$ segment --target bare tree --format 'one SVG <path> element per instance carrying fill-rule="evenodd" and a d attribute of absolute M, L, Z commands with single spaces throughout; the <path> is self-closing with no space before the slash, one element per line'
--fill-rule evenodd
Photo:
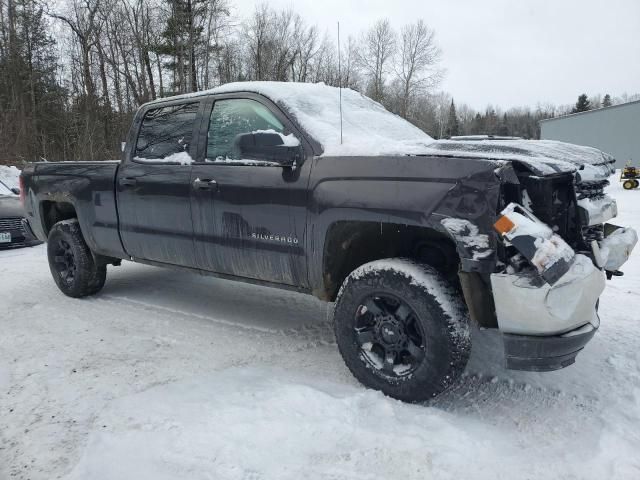
<path fill-rule="evenodd" d="M 85 92 L 87 96 L 90 100 L 95 99 L 96 95 L 95 83 L 94 83 L 91 70 L 91 59 L 92 51 L 98 40 L 97 32 L 99 28 L 97 21 L 97 16 L 100 6 L 100 0 L 73 0 L 70 6 L 71 12 L 64 14 L 53 12 L 49 13 L 52 17 L 62 21 L 69 26 L 78 39 L 82 57 L 82 69 Z"/>
<path fill-rule="evenodd" d="M 401 85 L 401 97 L 400 114 L 407 119 L 412 98 L 419 94 L 424 94 L 426 89 L 435 87 L 441 81 L 442 73 L 437 67 L 441 56 L 441 52 L 435 41 L 435 32 L 426 25 L 423 20 L 419 20 L 415 23 L 407 25 L 402 28 L 400 45 L 396 67 L 396 75 Z"/>
<path fill-rule="evenodd" d="M 384 100 L 385 80 L 390 68 L 390 64 L 396 49 L 396 35 L 387 19 L 383 19 L 376 22 L 373 27 L 363 34 L 361 41 L 357 59 L 359 66 L 362 68 L 365 75 L 369 80 L 368 89 L 368 94 L 375 100 L 380 102 Z"/>

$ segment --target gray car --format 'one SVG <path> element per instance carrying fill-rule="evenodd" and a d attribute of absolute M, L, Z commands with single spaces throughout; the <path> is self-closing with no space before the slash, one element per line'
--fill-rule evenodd
<path fill-rule="evenodd" d="M 19 189 L 11 189 L 7 185 L 0 181 L 0 249 L 13 248 L 25 246 L 32 246 L 42 243 L 35 238 L 24 216 L 24 211 L 18 196 Z"/>

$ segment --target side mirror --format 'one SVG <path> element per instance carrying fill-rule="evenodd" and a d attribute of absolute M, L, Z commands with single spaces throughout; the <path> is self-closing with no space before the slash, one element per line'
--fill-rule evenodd
<path fill-rule="evenodd" d="M 302 148 L 300 144 L 296 145 L 286 145 L 281 135 L 276 132 L 257 132 L 240 134 L 235 137 L 234 146 L 235 153 L 242 159 L 254 160 L 279 163 L 282 167 L 294 167 L 297 161 L 302 158 Z"/>
<path fill-rule="evenodd" d="M 14 194 L 19 195 L 20 195 L 20 189 L 18 187 L 15 187 L 11 188 L 11 190 Z"/>

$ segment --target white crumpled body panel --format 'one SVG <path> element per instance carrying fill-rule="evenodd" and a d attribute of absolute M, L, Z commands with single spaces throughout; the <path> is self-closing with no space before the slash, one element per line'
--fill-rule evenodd
<path fill-rule="evenodd" d="M 557 335 L 565 333 L 590 323 L 596 328 L 600 323 L 596 310 L 596 303 L 605 287 L 604 273 L 595 267 L 589 258 L 577 253 L 571 269 L 552 286 L 546 283 L 531 284 L 531 278 L 522 274 L 495 273 L 491 275 L 491 280 L 499 329 L 504 333 L 527 335 Z"/>

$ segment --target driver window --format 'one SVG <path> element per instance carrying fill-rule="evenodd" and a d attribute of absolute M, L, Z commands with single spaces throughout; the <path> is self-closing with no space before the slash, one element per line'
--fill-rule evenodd
<path fill-rule="evenodd" d="M 216 101 L 211 114 L 208 133 L 206 158 L 208 162 L 227 162 L 237 160 L 241 160 L 238 149 L 235 143 L 237 136 L 244 133 L 249 133 L 261 130 L 269 130 L 281 133 L 285 130 L 284 126 L 273 114 L 269 109 L 257 101 L 248 99 L 229 99 Z"/>

